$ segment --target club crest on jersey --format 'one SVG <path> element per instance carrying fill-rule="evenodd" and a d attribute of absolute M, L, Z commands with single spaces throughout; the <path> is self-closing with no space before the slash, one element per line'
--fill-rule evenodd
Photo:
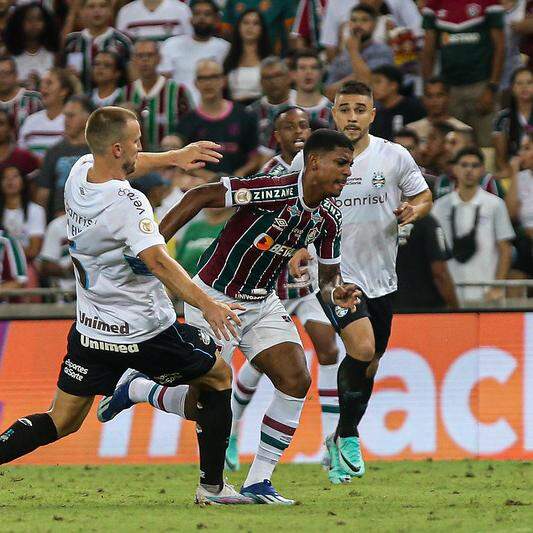
<path fill-rule="evenodd" d="M 385 178 L 382 172 L 374 172 L 372 180 L 372 186 L 376 188 L 382 188 L 385 184 Z"/>
<path fill-rule="evenodd" d="M 245 205 L 250 203 L 252 199 L 252 193 L 249 189 L 243 188 L 241 188 L 235 192 L 235 203 L 238 205 Z"/>
<path fill-rule="evenodd" d="M 319 229 L 315 228 L 312 228 L 307 235 L 305 240 L 305 244 L 307 245 L 313 242 L 318 237 L 319 233 Z"/>
<path fill-rule="evenodd" d="M 254 246 L 260 250 L 263 251 L 267 251 L 272 247 L 274 243 L 274 239 L 268 235 L 264 233 L 261 233 L 254 241 Z"/>
<path fill-rule="evenodd" d="M 291 217 L 295 217 L 300 215 L 300 211 L 297 205 L 292 205 L 288 207 L 288 211 Z"/>
<path fill-rule="evenodd" d="M 348 312 L 349 310 L 348 308 L 344 308 L 337 305 L 334 309 L 336 316 L 340 318 L 344 317 Z"/>
<path fill-rule="evenodd" d="M 148 218 L 145 218 L 139 221 L 139 228 L 141 232 L 148 234 L 152 234 L 154 231 L 154 225 L 152 220 Z"/>

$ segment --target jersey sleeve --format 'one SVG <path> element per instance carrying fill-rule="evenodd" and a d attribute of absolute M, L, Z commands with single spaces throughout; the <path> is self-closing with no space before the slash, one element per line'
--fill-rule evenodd
<path fill-rule="evenodd" d="M 400 175 L 399 188 L 401 189 L 404 196 L 409 197 L 415 196 L 428 189 L 427 183 L 422 174 L 420 169 L 412 157 L 406 149 L 402 147 L 399 147 L 401 160 L 399 168 L 400 168 Z"/>
<path fill-rule="evenodd" d="M 28 228 L 28 234 L 30 237 L 35 236 L 44 236 L 46 229 L 46 213 L 43 207 L 34 203 L 30 204 L 28 222 L 27 220 Z"/>
<path fill-rule="evenodd" d="M 495 237 L 497 242 L 507 240 L 511 240 L 515 237 L 515 233 L 512 226 L 505 202 L 499 198 L 498 199 L 497 206 L 495 210 L 495 221 L 494 219 Z"/>
<path fill-rule="evenodd" d="M 60 226 L 56 221 L 52 221 L 48 226 L 46 230 L 42 247 L 39 255 L 39 259 L 58 263 L 62 256 L 62 241 L 66 236 L 66 220 L 65 223 L 65 228 L 62 232 Z"/>
<path fill-rule="evenodd" d="M 485 9 L 485 14 L 487 25 L 491 28 L 504 29 L 504 16 L 505 12 L 504 8 L 499 1 L 495 0 L 488 0 Z"/>
<path fill-rule="evenodd" d="M 301 151 L 297 153 L 292 162 L 289 171 L 292 172 L 298 172 L 304 169 L 304 162 L 303 153 L 302 149 Z"/>
<path fill-rule="evenodd" d="M 342 216 L 340 211 L 336 208 L 330 212 L 327 212 L 324 218 L 320 234 L 314 243 L 317 253 L 318 262 L 325 264 L 338 264 L 341 260 L 341 236 Z"/>

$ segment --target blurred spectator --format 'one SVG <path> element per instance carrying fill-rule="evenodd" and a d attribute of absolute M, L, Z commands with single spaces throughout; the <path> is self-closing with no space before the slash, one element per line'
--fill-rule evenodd
<path fill-rule="evenodd" d="M 51 147 L 46 154 L 37 181 L 38 188 L 36 198 L 39 204 L 46 208 L 49 221 L 57 212 L 62 210 L 64 205 L 63 195 L 64 185 L 72 167 L 80 156 L 91 153 L 85 139 L 85 125 L 90 114 L 95 108 L 88 98 L 83 96 L 72 96 L 64 107 L 65 125 L 65 133 L 64 140 Z"/>
<path fill-rule="evenodd" d="M 523 137 L 528 127 L 533 127 L 533 73 L 526 67 L 521 67 L 514 72 L 511 79 L 511 97 L 509 107 L 499 112 L 495 121 L 493 135 L 493 142 L 496 153 L 496 162 L 501 176 L 506 177 L 510 176 L 511 172 L 509 165 L 510 159 L 517 154 Z"/>
<path fill-rule="evenodd" d="M 426 117 L 414 122 L 409 123 L 408 128 L 416 131 L 420 139 L 422 150 L 427 140 L 431 125 L 438 122 L 442 122 L 446 123 L 455 129 L 472 129 L 467 125 L 449 114 L 449 88 L 441 77 L 432 77 L 425 82 L 424 89 L 424 93 L 422 102 L 428 115 Z"/>
<path fill-rule="evenodd" d="M 526 8 L 527 0 L 500 0 L 505 10 L 504 15 L 505 54 L 503 69 L 500 85 L 500 90 L 505 90 L 509 88 L 511 84 L 511 78 L 516 69 L 524 65 L 521 55 L 520 47 L 521 35 L 515 28 L 520 28 L 524 21 L 526 14 Z"/>
<path fill-rule="evenodd" d="M 19 241 L 9 236 L 4 230 L 0 230 L 0 290 L 14 289 L 24 287 L 28 280 L 27 264 L 22 247 Z"/>
<path fill-rule="evenodd" d="M 211 172 L 210 176 L 217 173 L 245 176 L 259 169 L 257 122 L 238 103 L 234 103 L 223 98 L 225 79 L 221 65 L 213 60 L 202 60 L 197 65 L 196 83 L 201 96 L 200 104 L 196 109 L 183 117 L 176 129 L 184 145 L 202 139 L 208 139 L 218 143 L 223 147 L 219 150 L 224 156 L 221 162 L 217 164 L 207 163 L 205 169 Z"/>
<path fill-rule="evenodd" d="M 278 112 L 284 107 L 289 105 L 289 99 L 291 83 L 288 67 L 285 62 L 275 56 L 270 56 L 261 61 L 261 81 L 263 96 L 258 100 L 249 105 L 246 109 L 256 120 L 259 128 L 259 150 L 265 161 L 273 156 L 276 151 L 276 141 L 273 132 L 273 121 Z"/>
<path fill-rule="evenodd" d="M 223 26 L 227 36 L 231 35 L 231 29 L 236 25 L 241 13 L 247 9 L 257 9 L 263 16 L 269 31 L 269 39 L 275 53 L 279 55 L 285 55 L 288 51 L 288 38 L 294 19 L 296 8 L 296 2 L 292 0 L 226 0 L 223 12 Z"/>
<path fill-rule="evenodd" d="M 132 186 L 143 193 L 149 201 L 154 211 L 160 206 L 165 196 L 167 187 L 170 185 L 170 182 L 161 176 L 161 174 L 154 172 L 152 172 L 139 177 L 132 181 Z"/>
<path fill-rule="evenodd" d="M 15 0 L 0 0 L 0 41 L 2 41 L 0 46 L 1 50 L 0 55 L 7 53 L 7 49 L 5 48 L 5 44 L 3 41 L 3 34 L 5 30 L 6 25 L 13 6 L 15 4 Z"/>
<path fill-rule="evenodd" d="M 318 49 L 320 44 L 320 27 L 328 0 L 299 0 L 291 32 L 291 38 L 297 40 L 296 48 L 305 48 L 309 47 Z"/>
<path fill-rule="evenodd" d="M 91 96 L 91 100 L 96 107 L 117 105 L 126 99 L 125 86 L 127 82 L 127 73 L 126 66 L 120 56 L 113 52 L 107 51 L 101 51 L 94 56 L 93 67 L 93 88 Z"/>
<path fill-rule="evenodd" d="M 55 55 L 59 50 L 59 30 L 51 13 L 38 2 L 32 2 L 27 4 L 19 5 L 11 13 L 4 31 L 4 39 L 8 52 L 14 57 L 17 67 L 19 78 L 26 87 L 34 90 L 38 89 L 40 80 L 43 76 L 54 64 Z"/>
<path fill-rule="evenodd" d="M 313 50 L 302 50 L 296 53 L 292 63 L 292 78 L 294 83 L 295 89 L 290 92 L 289 101 L 290 104 L 303 108 L 308 114 L 313 128 L 326 128 L 330 126 L 332 118 L 331 115 L 332 103 L 321 91 L 324 72 L 323 66 L 317 52 Z"/>
<path fill-rule="evenodd" d="M 39 166 L 39 162 L 38 158 L 28 151 L 17 147 L 14 141 L 15 137 L 12 124 L 12 120 L 7 111 L 0 109 L 0 171 L 7 167 L 16 167 L 24 175 L 28 175 L 35 171 Z"/>
<path fill-rule="evenodd" d="M 513 30 L 521 35 L 520 51 L 525 55 L 527 62 L 527 66 L 531 69 L 533 69 L 533 0 L 527 0 L 526 5 L 526 14 L 524 19 L 520 22 L 512 23 Z"/>
<path fill-rule="evenodd" d="M 40 252 L 46 227 L 46 213 L 40 205 L 30 201 L 29 180 L 15 167 L 6 167 L 0 173 L 0 222 L 2 227 L 14 238 L 19 240 L 23 248 L 27 261 L 31 262 Z"/>
<path fill-rule="evenodd" d="M 457 156 L 454 169 L 454 173 L 457 178 L 457 190 L 450 193 L 437 200 L 434 205 L 433 212 L 444 231 L 452 252 L 452 258 L 449 262 L 449 269 L 455 283 L 492 281 L 507 278 L 511 260 L 511 240 L 515 237 L 504 200 L 483 190 L 479 185 L 484 173 L 483 156 L 478 149 L 463 149 Z M 498 288 L 485 289 L 475 287 L 458 289 L 459 299 L 464 302 L 485 299 L 495 302 L 502 297 L 503 291 Z"/>
<path fill-rule="evenodd" d="M 70 68 L 79 75 L 85 92 L 89 93 L 92 88 L 92 67 L 96 53 L 102 51 L 109 51 L 114 52 L 123 58 L 124 62 L 129 61 L 132 45 L 131 40 L 125 34 L 108 25 L 112 17 L 111 0 L 80 0 L 82 6 L 81 13 L 85 27 L 82 31 L 74 32 L 67 35 L 62 53 L 62 64 Z"/>
<path fill-rule="evenodd" d="M 394 134 L 400 130 L 406 125 L 425 117 L 426 113 L 422 105 L 416 97 L 408 97 L 400 95 L 403 79 L 403 75 L 399 69 L 391 65 L 385 65 L 374 70 L 372 76 L 372 85 L 374 97 L 376 104 L 376 115 L 374 121 L 371 126 L 370 132 L 375 135 L 392 141 Z"/>
<path fill-rule="evenodd" d="M 190 8 L 184 3 L 178 0 L 134 0 L 133 2 L 127 3 L 119 10 L 116 21 L 116 26 L 118 30 L 127 34 L 133 39 L 148 38 L 159 41 L 163 41 L 173 36 L 188 35 L 192 33 L 190 22 L 191 14 Z"/>
<path fill-rule="evenodd" d="M 126 87 L 126 100 L 133 104 L 141 119 L 143 134 L 143 146 L 147 149 L 153 151 L 159 150 L 162 139 L 166 136 L 174 132 L 176 125 L 187 112 L 191 110 L 192 106 L 191 96 L 185 86 L 158 74 L 157 69 L 160 59 L 158 43 L 151 40 L 141 39 L 136 41 L 133 52 L 133 66 L 139 77 Z"/>
<path fill-rule="evenodd" d="M 80 84 L 73 74 L 66 70 L 56 67 L 44 74 L 41 83 L 41 93 L 44 109 L 28 116 L 20 129 L 18 143 L 19 147 L 29 150 L 41 159 L 48 148 L 62 139 L 64 132 L 64 121 L 63 108 L 66 101 L 72 96 L 80 92 Z"/>
<path fill-rule="evenodd" d="M 403 27 L 397 27 L 389 31 L 389 39 L 386 43 L 391 47 L 394 59 L 394 65 L 398 67 L 402 72 L 404 76 L 404 84 L 412 90 L 417 96 L 422 94 L 422 81 L 419 56 L 418 38 L 411 29 Z"/>
<path fill-rule="evenodd" d="M 394 142 L 399 144 L 406 148 L 417 164 L 423 168 L 421 162 L 421 154 L 420 139 L 415 131 L 408 128 L 403 128 L 396 133 L 393 139 Z"/>
<path fill-rule="evenodd" d="M 42 109 L 42 102 L 40 94 L 34 91 L 30 91 L 22 87 L 19 82 L 17 73 L 16 64 L 12 57 L 5 56 L 0 58 L 0 109 L 4 110 L 8 113 L 14 127 L 14 132 L 15 138 L 17 138 L 19 129 L 27 116 Z"/>
<path fill-rule="evenodd" d="M 422 68 L 424 79 L 428 79 L 433 75 L 437 51 L 439 51 L 441 73 L 445 81 L 450 87 L 450 114 L 474 128 L 479 146 L 487 147 L 491 145 L 491 134 L 496 98 L 500 83 L 504 57 L 503 8 L 497 0 L 481 0 L 477 3 L 467 3 L 454 0 L 427 0 L 424 12 L 423 26 L 426 30 L 424 48 L 422 56 Z"/>
<path fill-rule="evenodd" d="M 267 27 L 261 13 L 253 8 L 242 13 L 233 29 L 230 49 L 224 62 L 224 70 L 228 78 L 228 86 L 231 99 L 245 104 L 257 99 L 261 96 L 261 85 L 260 64 L 262 60 L 270 55 L 271 50 Z"/>
<path fill-rule="evenodd" d="M 372 37 L 376 26 L 377 14 L 374 9 L 365 4 L 354 7 L 351 11 L 348 26 L 348 32 L 344 32 L 339 46 L 337 55 L 333 58 L 329 67 L 326 83 L 330 85 L 328 94 L 333 98 L 336 91 L 344 82 L 353 79 L 370 83 L 372 70 L 383 65 L 391 65 L 394 61 L 391 48 L 383 43 L 374 41 Z"/>
<path fill-rule="evenodd" d="M 161 60 L 159 67 L 159 72 L 173 79 L 177 82 L 185 85 L 192 94 L 195 104 L 199 102 L 200 96 L 195 85 L 196 66 L 199 61 L 205 59 L 213 59 L 222 65 L 230 47 L 229 43 L 223 39 L 214 36 L 216 32 L 217 23 L 219 18 L 217 5 L 211 0 L 196 0 L 192 7 L 192 16 L 191 21 L 193 29 L 193 34 L 173 37 L 165 41 L 160 50 Z"/>

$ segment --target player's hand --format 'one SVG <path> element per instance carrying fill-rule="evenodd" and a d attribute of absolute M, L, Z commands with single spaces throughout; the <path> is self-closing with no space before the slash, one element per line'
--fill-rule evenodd
<path fill-rule="evenodd" d="M 169 166 L 176 166 L 188 171 L 203 168 L 206 163 L 217 163 L 224 157 L 218 151 L 221 147 L 220 145 L 210 141 L 200 141 L 189 144 L 178 150 L 173 150 L 169 152 L 171 159 Z"/>
<path fill-rule="evenodd" d="M 234 303 L 226 304 L 212 300 L 202 309 L 204 319 L 209 323 L 217 339 L 221 340 L 223 336 L 225 340 L 229 341 L 231 336 L 238 338 L 237 332 L 233 324 L 241 325 L 241 322 L 234 310 L 245 310 L 245 307 L 240 304 Z"/>
<path fill-rule="evenodd" d="M 292 276 L 297 279 L 305 276 L 306 275 L 308 276 L 307 270 L 307 266 L 309 262 L 313 260 L 313 258 L 306 248 L 302 248 L 295 253 L 292 257 L 289 262 L 289 271 Z"/>
<path fill-rule="evenodd" d="M 355 312 L 357 306 L 360 302 L 360 298 L 362 293 L 358 287 L 354 284 L 343 284 L 336 287 L 335 288 L 332 293 L 333 301 L 332 303 L 340 307 L 347 308 Z"/>
<path fill-rule="evenodd" d="M 408 202 L 402 202 L 398 208 L 393 211 L 396 216 L 398 221 L 399 226 L 404 226 L 407 224 L 415 222 L 419 217 L 418 210 L 418 206 L 409 204 Z"/>

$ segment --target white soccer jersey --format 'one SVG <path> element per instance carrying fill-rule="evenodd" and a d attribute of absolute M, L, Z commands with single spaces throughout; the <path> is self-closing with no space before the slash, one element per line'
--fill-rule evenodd
<path fill-rule="evenodd" d="M 161 282 L 151 274 L 137 256 L 140 252 L 154 245 L 165 245 L 154 220 L 152 208 L 144 195 L 131 187 L 128 181 L 113 180 L 100 184 L 87 182 L 87 174 L 94 162 L 92 154 L 80 158 L 73 167 L 65 186 L 65 207 L 67 215 L 67 232 L 77 279 L 77 330 L 82 334 L 98 340 L 125 343 L 138 343 L 153 337 L 170 326 L 176 319 L 176 314 Z"/>
<path fill-rule="evenodd" d="M 344 280 L 358 284 L 368 298 L 377 298 L 397 290 L 396 262 L 398 231 L 398 223 L 393 211 L 400 205 L 402 196 L 410 197 L 418 194 L 429 188 L 418 167 L 407 150 L 399 145 L 375 136 L 370 136 L 370 145 L 355 158 L 351 168 L 352 172 L 336 204 L 342 211 L 341 270 Z M 299 153 L 293 162 L 291 170 L 301 169 L 303 165 L 303 154 Z"/>
<path fill-rule="evenodd" d="M 41 110 L 28 116 L 20 128 L 19 133 L 18 145 L 22 148 L 27 149 L 39 157 L 43 157 L 49 147 L 59 142 L 63 139 L 64 131 L 64 115 L 61 113 L 53 119 L 49 118 L 45 110 Z"/>

